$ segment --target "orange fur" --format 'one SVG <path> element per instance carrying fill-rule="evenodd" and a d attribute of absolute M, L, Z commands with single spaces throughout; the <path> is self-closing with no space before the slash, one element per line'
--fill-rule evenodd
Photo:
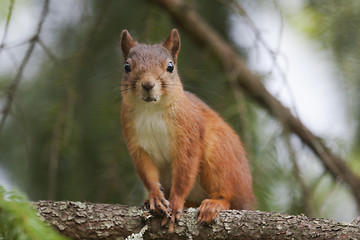
<path fill-rule="evenodd" d="M 122 123 L 124 135 L 138 174 L 149 192 L 149 202 L 151 210 L 159 210 L 167 214 L 170 218 L 169 232 L 173 231 L 175 219 L 178 218 L 184 206 L 192 206 L 199 207 L 199 222 L 209 222 L 216 218 L 220 211 L 226 209 L 253 209 L 255 200 L 252 188 L 252 180 L 245 152 L 238 136 L 223 119 L 196 96 L 188 92 L 184 91 L 177 72 L 176 62 L 178 53 L 180 49 L 180 39 L 177 30 L 173 30 L 163 44 L 149 45 L 135 43 L 129 33 L 124 29 L 121 38 L 121 46 L 127 67 L 122 80 Z M 162 223 L 167 224 L 167 217 Z"/>

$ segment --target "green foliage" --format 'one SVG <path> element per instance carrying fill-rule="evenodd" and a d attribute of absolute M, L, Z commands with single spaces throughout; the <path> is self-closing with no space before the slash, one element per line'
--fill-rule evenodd
<path fill-rule="evenodd" d="M 24 196 L 18 193 L 14 192 L 8 192 L 0 185 L 0 239 L 37 240 L 35 239 L 44 240 L 62 240 L 67 239 L 61 236 L 39 219 L 34 210 L 29 204 Z"/>

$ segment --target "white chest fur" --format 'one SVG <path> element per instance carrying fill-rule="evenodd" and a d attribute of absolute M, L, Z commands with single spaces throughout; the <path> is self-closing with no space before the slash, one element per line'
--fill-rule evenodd
<path fill-rule="evenodd" d="M 171 162 L 170 156 L 170 152 L 169 137 L 168 130 L 165 122 L 163 118 L 163 111 L 155 106 L 150 106 L 139 109 L 136 114 L 136 125 L 137 137 L 140 145 L 150 156 L 154 162 L 158 167 L 164 167 Z"/>

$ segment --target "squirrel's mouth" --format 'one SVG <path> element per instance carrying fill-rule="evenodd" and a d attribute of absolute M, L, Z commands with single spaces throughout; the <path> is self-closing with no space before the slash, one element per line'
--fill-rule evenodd
<path fill-rule="evenodd" d="M 158 101 L 156 99 L 149 97 L 148 97 L 144 99 L 146 102 Z"/>
<path fill-rule="evenodd" d="M 146 102 L 155 102 L 159 101 L 160 97 L 155 95 L 151 95 L 153 96 L 141 96 L 141 99 L 145 101 Z"/>

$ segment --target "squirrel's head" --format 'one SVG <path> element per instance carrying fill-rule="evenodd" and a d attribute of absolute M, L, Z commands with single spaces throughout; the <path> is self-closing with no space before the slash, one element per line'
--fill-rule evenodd
<path fill-rule="evenodd" d="M 123 30 L 121 36 L 121 48 L 124 59 L 124 70 L 121 87 L 121 90 L 123 98 L 133 102 L 153 104 L 162 102 L 172 96 L 178 89 L 182 87 L 177 71 L 177 58 L 180 48 L 180 37 L 177 30 L 173 29 L 167 39 L 162 43 L 153 45 L 141 44 L 134 41 L 127 30 Z"/>

